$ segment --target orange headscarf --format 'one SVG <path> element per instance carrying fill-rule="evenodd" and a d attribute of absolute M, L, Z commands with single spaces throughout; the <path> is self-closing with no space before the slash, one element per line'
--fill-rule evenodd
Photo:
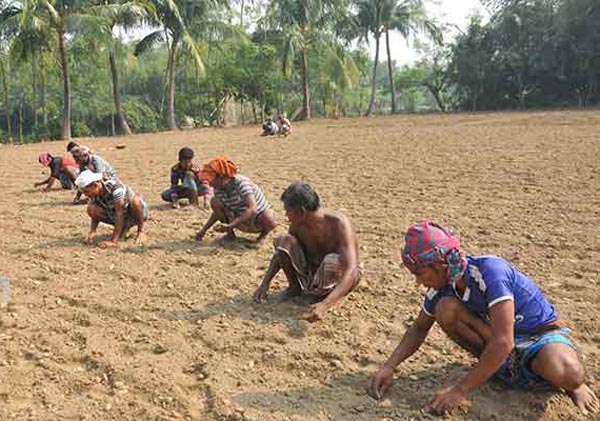
<path fill-rule="evenodd" d="M 203 166 L 203 168 L 200 173 L 200 177 L 202 180 L 206 180 L 210 183 L 214 179 L 216 175 L 227 177 L 234 177 L 238 172 L 238 166 L 232 161 L 225 157 L 221 156 L 213 159 Z"/>

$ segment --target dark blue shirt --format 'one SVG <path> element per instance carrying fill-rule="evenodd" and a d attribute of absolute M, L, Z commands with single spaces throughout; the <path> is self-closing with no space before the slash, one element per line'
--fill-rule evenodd
<path fill-rule="evenodd" d="M 431 289 L 427 291 L 423 306 L 423 310 L 429 315 L 433 317 L 435 313 L 435 307 L 440 298 L 447 296 L 453 296 L 460 300 L 463 304 L 482 319 L 488 320 L 488 309 L 498 302 L 506 300 L 514 300 L 515 312 L 515 334 L 530 333 L 534 332 L 544 325 L 556 321 L 558 316 L 556 311 L 546 298 L 538 286 L 530 279 L 505 260 L 495 256 L 467 256 L 467 268 L 464 275 L 464 280 L 466 287 L 462 297 L 456 290 L 454 285 L 449 285 L 439 290 Z"/>

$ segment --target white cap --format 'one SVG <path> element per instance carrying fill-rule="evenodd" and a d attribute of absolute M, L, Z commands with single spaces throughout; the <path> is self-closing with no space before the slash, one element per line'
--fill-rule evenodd
<path fill-rule="evenodd" d="M 94 182 L 100 181 L 103 177 L 102 173 L 96 173 L 89 170 L 85 170 L 76 178 L 75 183 L 76 187 L 80 190 L 88 186 Z"/>

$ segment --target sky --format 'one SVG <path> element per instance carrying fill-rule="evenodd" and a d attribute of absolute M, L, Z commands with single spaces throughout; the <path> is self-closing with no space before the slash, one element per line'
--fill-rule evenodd
<path fill-rule="evenodd" d="M 440 22 L 452 24 L 463 30 L 467 28 L 470 20 L 469 17 L 477 13 L 486 16 L 485 10 L 479 0 L 430 0 L 426 3 L 427 7 L 428 16 Z M 419 58 L 418 54 L 412 47 L 411 43 L 408 44 L 399 34 L 393 34 L 390 38 L 390 43 L 392 59 L 396 61 L 397 65 L 402 65 L 414 63 Z M 379 62 L 387 59 L 385 48 L 385 44 L 382 37 Z M 444 42 L 450 42 L 459 31 L 455 30 L 450 33 L 444 33 Z M 369 49 L 373 59 L 375 55 L 375 51 L 374 42 L 370 42 Z"/>

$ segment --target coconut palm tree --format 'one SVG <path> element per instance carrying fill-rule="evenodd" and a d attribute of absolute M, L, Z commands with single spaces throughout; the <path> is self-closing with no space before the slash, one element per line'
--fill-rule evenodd
<path fill-rule="evenodd" d="M 147 1 L 139 0 L 122 3 L 116 0 L 107 0 L 105 4 L 92 7 L 89 9 L 89 13 L 106 19 L 106 23 L 112 34 L 115 27 L 118 26 L 126 31 L 138 26 L 143 21 L 155 16 L 155 9 L 153 4 Z M 117 116 L 124 135 L 131 135 L 132 133 L 124 114 L 121 103 L 116 55 L 118 40 L 111 36 L 109 42 L 109 65 L 112 82 L 113 101 L 115 109 L 115 113 Z"/>
<path fill-rule="evenodd" d="M 15 0 L 10 4 L 20 16 L 20 31 L 28 31 L 28 24 L 31 23 L 49 28 L 57 38 L 59 57 L 63 87 L 63 106 L 61 132 L 61 139 L 66 140 L 71 138 L 71 92 L 68 59 L 67 33 L 78 35 L 84 34 L 101 38 L 110 37 L 110 29 L 104 18 L 89 13 L 90 7 L 97 7 L 97 2 L 92 0 Z"/>
<path fill-rule="evenodd" d="M 136 55 L 142 54 L 155 46 L 159 42 L 167 42 L 169 53 L 167 69 L 167 78 L 169 102 L 168 106 L 167 125 L 170 130 L 178 130 L 175 115 L 175 78 L 177 63 L 177 57 L 180 47 L 187 48 L 194 59 L 200 75 L 204 75 L 204 64 L 198 48 L 187 27 L 206 19 L 210 12 L 217 5 L 216 1 L 181 0 L 177 2 L 173 0 L 151 0 L 156 10 L 155 17 L 147 22 L 160 28 L 150 33 L 137 43 L 135 50 Z"/>
<path fill-rule="evenodd" d="M 347 13 L 347 3 L 343 0 L 272 0 L 269 9 L 269 13 L 266 18 L 273 30 L 281 32 L 283 36 L 282 60 L 284 74 L 289 75 L 296 57 L 299 56 L 302 85 L 302 109 L 300 119 L 310 119 L 311 115 L 309 79 L 309 48 L 318 48 L 327 53 L 343 73 L 346 58 L 339 56 L 339 40 L 336 31 L 336 24 L 342 20 Z"/>
<path fill-rule="evenodd" d="M 386 19 L 385 30 L 388 65 L 388 71 L 391 94 L 391 112 L 395 113 L 396 109 L 395 104 L 395 92 L 391 54 L 390 47 L 390 31 L 396 31 L 400 33 L 404 39 L 408 42 L 409 37 L 418 34 L 422 34 L 430 38 L 437 44 L 441 44 L 442 38 L 440 29 L 433 20 L 428 19 L 423 2 L 422 0 L 387 0 L 391 2 L 391 19 Z"/>
<path fill-rule="evenodd" d="M 375 102 L 377 69 L 379 60 L 380 37 L 385 34 L 388 60 L 388 69 L 392 99 L 392 113 L 395 112 L 395 94 L 389 37 L 390 31 L 395 30 L 399 31 L 405 39 L 417 32 L 422 32 L 438 40 L 440 39 L 440 31 L 433 22 L 427 19 L 422 0 L 356 0 L 355 4 L 357 12 L 356 17 L 357 27 L 361 29 L 361 37 L 367 41 L 370 34 L 375 40 L 375 59 L 373 65 L 373 71 L 370 102 L 365 115 L 367 116 L 372 113 Z"/>

